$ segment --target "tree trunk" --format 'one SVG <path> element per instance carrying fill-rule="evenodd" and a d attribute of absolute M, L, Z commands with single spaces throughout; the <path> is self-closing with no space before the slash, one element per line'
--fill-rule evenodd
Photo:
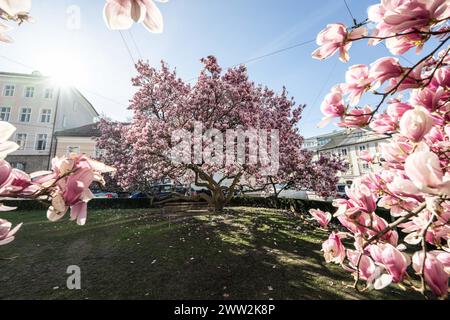
<path fill-rule="evenodd" d="M 211 205 L 215 212 L 222 212 L 226 204 L 226 201 L 225 196 L 222 189 L 221 188 L 217 188 L 213 190 L 211 190 L 212 194 Z"/>

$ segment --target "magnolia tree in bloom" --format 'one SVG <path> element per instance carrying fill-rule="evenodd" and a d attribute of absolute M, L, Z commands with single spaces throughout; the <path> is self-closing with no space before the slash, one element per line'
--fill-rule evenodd
<path fill-rule="evenodd" d="M 278 182 L 316 190 L 325 196 L 333 193 L 336 187 L 336 171 L 342 167 L 336 160 L 323 157 L 313 162 L 311 153 L 301 150 L 303 139 L 298 132 L 297 126 L 304 106 L 296 106 L 294 101 L 288 97 L 285 88 L 278 94 L 268 88 L 256 85 L 249 80 L 246 68 L 242 66 L 223 72 L 213 56 L 201 60 L 204 66 L 195 85 L 184 83 L 164 62 L 159 70 L 139 61 L 137 65 L 138 76 L 132 80 L 137 89 L 130 107 L 134 114 L 132 122 L 128 124 L 120 124 L 103 121 L 101 125 L 102 135 L 99 141 L 99 148 L 106 150 L 104 160 L 114 165 L 118 170 L 116 177 L 121 185 L 130 189 L 141 187 L 143 192 L 153 181 L 167 177 L 186 183 L 194 182 L 196 186 L 209 189 L 212 196 L 203 193 L 199 195 L 220 211 L 232 197 L 239 186 L 246 186 L 253 190 L 267 187 Z M 314 183 L 321 178 L 322 184 Z"/>
<path fill-rule="evenodd" d="M 349 200 L 336 200 L 333 205 L 338 209 L 334 215 L 343 227 L 332 232 L 328 240 L 322 246 L 326 261 L 339 264 L 346 270 L 354 274 L 356 289 L 362 280 L 367 288 L 381 289 L 393 283 L 425 293 L 428 287 L 437 297 L 447 297 L 450 266 L 450 92 L 449 20 L 450 16 L 450 2 L 445 0 L 385 0 L 369 8 L 369 22 L 375 26 L 369 33 L 364 23 L 350 28 L 340 24 L 332 24 L 318 34 L 317 43 L 321 46 L 313 54 L 313 58 L 324 59 L 338 52 L 342 61 L 347 62 L 350 58 L 348 52 L 353 42 L 368 39 L 371 46 L 383 42 L 393 55 L 401 55 L 414 48 L 418 54 L 427 41 L 434 47 L 412 66 L 404 66 L 397 57 L 383 57 L 369 65 L 355 65 L 348 68 L 344 83 L 336 85 L 327 96 L 321 106 L 325 116 L 320 125 L 324 125 L 334 119 L 339 119 L 338 125 L 345 128 L 363 128 L 391 137 L 382 146 L 379 155 L 365 155 L 365 161 L 377 162 L 382 165 L 380 171 L 358 178 L 351 187 L 346 189 Z M 312 216 L 324 227 L 329 226 L 332 214 L 311 209 Z M 361 98 L 368 93 L 379 96 L 379 104 L 359 106 Z M 389 209 L 392 223 L 387 221 L 376 213 L 377 207 Z"/>
<path fill-rule="evenodd" d="M 83 155 L 72 155 L 68 157 L 56 158 L 52 160 L 52 171 L 44 171 L 28 174 L 20 170 L 12 168 L 10 164 L 4 160 L 8 154 L 17 150 L 18 145 L 8 140 L 16 129 L 8 122 L 0 122 L 0 198 L 39 199 L 50 203 L 47 214 L 48 220 L 55 221 L 61 219 L 70 208 L 70 220 L 76 220 L 79 225 L 84 225 L 86 221 L 87 209 L 87 203 L 94 197 L 88 187 L 95 181 L 100 183 L 104 182 L 101 174 L 115 170 L 99 162 L 90 159 Z M 0 245 L 10 243 L 21 226 L 19 225 L 12 229 L 12 224 L 6 220 L 0 219 Z M 0 211 L 11 211 L 17 209 L 0 204 Z"/>

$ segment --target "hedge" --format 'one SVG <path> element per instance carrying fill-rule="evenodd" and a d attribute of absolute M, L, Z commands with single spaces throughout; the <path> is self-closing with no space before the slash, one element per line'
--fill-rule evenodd
<path fill-rule="evenodd" d="M 319 209 L 323 211 L 334 213 L 337 209 L 333 206 L 331 202 L 322 201 L 314 200 L 307 200 L 284 198 L 278 198 L 270 197 L 266 198 L 252 197 L 236 197 L 231 201 L 230 205 L 235 206 L 239 206 L 256 207 L 265 208 L 282 209 L 305 213 L 312 209 Z M 376 212 L 380 217 L 382 217 L 388 221 L 390 221 L 390 215 L 389 211 L 383 208 L 379 208 Z"/>
<path fill-rule="evenodd" d="M 230 205 L 235 206 L 240 206 L 257 207 L 266 208 L 281 209 L 292 210 L 298 212 L 305 212 L 312 208 L 333 212 L 335 209 L 330 202 L 311 200 L 306 200 L 283 198 L 279 198 L 269 197 L 265 198 L 253 197 L 236 197 L 231 201 Z"/>
<path fill-rule="evenodd" d="M 88 209 L 94 210 L 115 209 L 133 209 L 148 208 L 155 207 L 152 203 L 152 199 L 134 199 L 120 198 L 118 199 L 95 199 L 91 200 L 88 204 Z M 16 207 L 20 210 L 28 211 L 31 210 L 47 210 L 50 204 L 46 202 L 42 201 L 34 200 L 6 200 L 1 202 L 7 206 Z"/>
<path fill-rule="evenodd" d="M 269 198 L 245 197 L 236 197 L 230 202 L 229 206 L 240 206 L 266 208 L 282 209 L 305 213 L 312 208 L 330 212 L 335 212 L 336 208 L 332 206 L 331 202 L 312 200 L 307 200 L 267 197 Z M 94 210 L 117 209 L 131 209 L 154 208 L 161 205 L 153 203 L 153 199 L 135 199 L 120 198 L 116 199 L 94 199 L 89 202 L 88 209 Z M 29 210 L 47 210 L 49 206 L 46 202 L 35 200 L 6 200 L 1 202 L 7 206 L 16 207 L 20 210 L 28 211 Z M 376 213 L 388 221 L 390 220 L 389 210 L 379 209 Z"/>

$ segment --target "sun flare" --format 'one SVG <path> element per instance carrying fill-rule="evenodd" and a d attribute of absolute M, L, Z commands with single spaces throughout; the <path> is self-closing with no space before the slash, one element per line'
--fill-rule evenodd
<path fill-rule="evenodd" d="M 76 55 L 63 52 L 52 52 L 43 58 L 40 63 L 40 71 L 45 75 L 51 77 L 55 85 L 62 86 L 82 86 L 85 81 L 86 75 L 87 74 L 84 66 Z"/>

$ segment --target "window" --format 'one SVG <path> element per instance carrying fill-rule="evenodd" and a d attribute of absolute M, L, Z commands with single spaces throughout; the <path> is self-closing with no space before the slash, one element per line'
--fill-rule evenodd
<path fill-rule="evenodd" d="M 47 88 L 46 90 L 45 88 L 44 94 L 44 98 L 47 99 L 53 99 L 53 88 Z"/>
<path fill-rule="evenodd" d="M 27 138 L 27 134 L 22 133 L 18 133 L 17 135 L 16 133 L 16 142 L 19 146 L 19 150 L 24 150 L 26 146 Z"/>
<path fill-rule="evenodd" d="M 17 162 L 15 163 L 11 163 L 12 167 L 19 170 L 24 171 L 25 171 L 26 167 L 26 163 L 22 162 Z"/>
<path fill-rule="evenodd" d="M 366 146 L 364 145 L 360 146 L 359 147 L 359 151 L 361 151 L 361 152 L 366 150 Z"/>
<path fill-rule="evenodd" d="M 343 156 L 347 156 L 347 149 L 341 149 L 341 155 Z"/>
<path fill-rule="evenodd" d="M 79 154 L 80 152 L 80 147 L 78 146 L 68 146 L 67 148 L 67 152 L 70 156 L 71 153 Z"/>
<path fill-rule="evenodd" d="M 5 85 L 4 90 L 4 96 L 7 97 L 13 97 L 14 95 L 15 90 L 15 86 L 13 85 Z"/>
<path fill-rule="evenodd" d="M 47 88 L 46 90 L 45 88 L 45 92 L 44 95 L 45 99 L 53 99 L 53 88 Z"/>
<path fill-rule="evenodd" d="M 42 109 L 41 112 L 40 121 L 43 123 L 50 123 L 51 119 L 51 110 L 49 109 Z"/>
<path fill-rule="evenodd" d="M 41 151 L 42 151 L 46 150 L 47 144 L 47 134 L 38 134 L 37 138 L 36 149 L 36 150 Z"/>
<path fill-rule="evenodd" d="M 11 109 L 10 107 L 4 107 L 0 108 L 0 120 L 3 121 L 9 121 L 10 117 Z"/>
<path fill-rule="evenodd" d="M 19 121 L 22 122 L 30 122 L 31 118 L 31 114 L 32 112 L 31 108 L 22 108 L 20 114 Z"/>
<path fill-rule="evenodd" d="M 366 170 L 370 169 L 370 165 L 367 163 L 363 163 L 362 167 L 364 167 L 362 168 Z"/>
<path fill-rule="evenodd" d="M 34 87 L 26 87 L 25 90 L 25 97 L 28 98 L 32 98 L 34 97 L 34 93 L 35 89 Z"/>

